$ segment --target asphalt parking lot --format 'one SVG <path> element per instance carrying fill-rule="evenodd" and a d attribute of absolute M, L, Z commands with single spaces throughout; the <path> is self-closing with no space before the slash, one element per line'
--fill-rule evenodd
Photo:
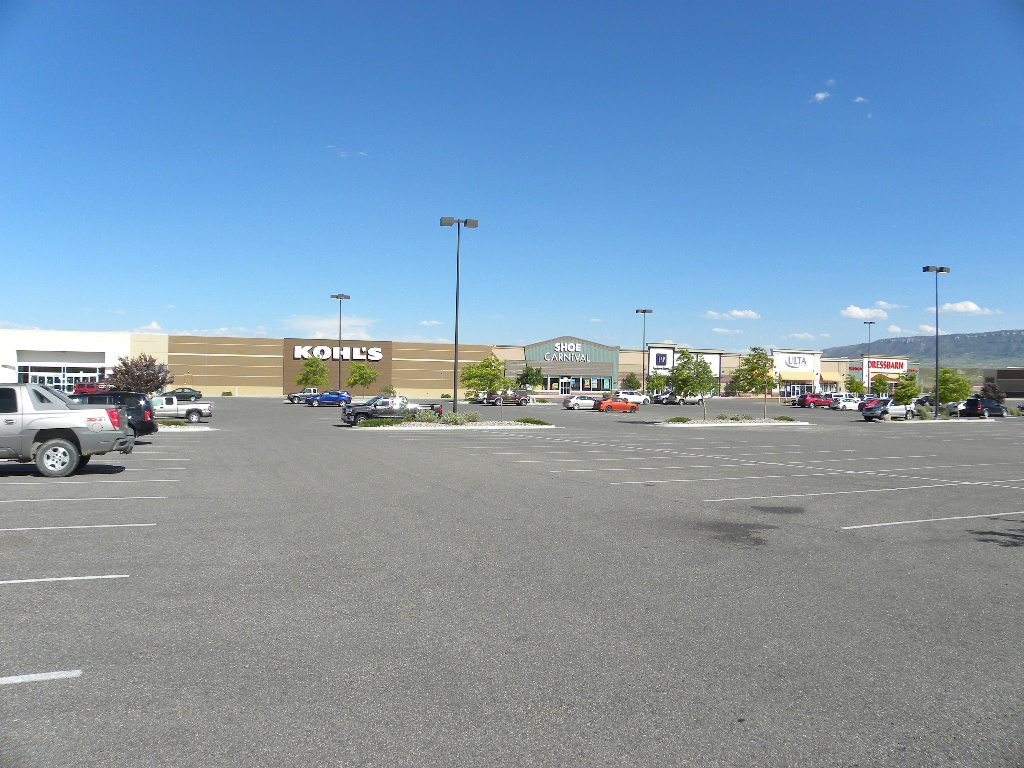
<path fill-rule="evenodd" d="M 164 431 L 141 441 L 132 455 L 99 457 L 77 477 L 48 481 L 25 467 L 0 464 L 0 643 L 0 766 L 812 766 L 1024 766 L 1024 658 L 1018 636 L 1024 612 L 1024 418 L 867 424 L 856 413 L 769 407 L 810 425 L 668 427 L 663 418 L 702 415 L 699 406 L 645 406 L 636 414 L 568 412 L 553 404 L 504 408 L 506 418 L 532 416 L 552 422 L 553 430 L 359 430 L 339 425 L 339 413 L 262 398 L 219 398 L 209 431 Z M 708 413 L 761 413 L 759 400 L 714 400 Z M 497 407 L 459 405 L 497 419 Z"/>

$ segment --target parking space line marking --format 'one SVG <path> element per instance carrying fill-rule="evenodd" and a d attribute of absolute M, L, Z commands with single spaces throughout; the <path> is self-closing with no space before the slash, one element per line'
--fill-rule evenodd
<path fill-rule="evenodd" d="M 35 531 L 52 530 L 78 529 L 99 528 L 134 527 L 148 527 L 158 525 L 154 523 L 149 524 L 105 524 L 83 525 L 61 526 L 35 527 L 11 528 L 6 528 L 0 529 L 0 532 Z"/>
<path fill-rule="evenodd" d="M 102 575 L 98 576 L 85 576 L 33 578 L 29 579 L 6 580 L 0 581 L 0 585 L 52 582 L 67 581 L 97 580 L 120 579 L 124 579 L 129 578 L 129 575 Z"/>
<path fill-rule="evenodd" d="M 132 480 L 110 479 L 76 479 L 68 482 L 72 484 L 119 483 L 130 483 L 181 482 L 177 479 L 146 479 Z M 43 485 L 46 484 L 39 481 L 2 481 L 0 485 Z"/>
<path fill-rule="evenodd" d="M 796 498 L 839 495 L 892 492 L 925 489 L 943 487 L 955 487 L 965 485 L 975 485 L 975 483 L 943 483 L 941 484 L 893 488 L 871 489 L 831 492 L 823 492 L 800 494 L 771 495 L 744 497 L 738 497 L 714 499 L 704 499 L 703 502 L 710 502 L 744 500 L 754 500 L 778 498 Z"/>
<path fill-rule="evenodd" d="M 0 677 L 0 685 L 17 684 L 31 682 L 38 682 L 62 679 L 75 678 L 82 676 L 83 670 L 79 669 L 77 670 L 58 671 L 52 672 L 28 674 Z"/>
<path fill-rule="evenodd" d="M 125 497 L 100 497 L 78 498 L 56 498 L 34 499 L 8 499 L 0 500 L 0 503 L 28 503 L 51 502 L 76 501 L 100 501 L 123 500 L 160 500 L 170 498 L 165 496 L 129 496 Z"/>
<path fill-rule="evenodd" d="M 1011 515 L 1024 514 L 1022 511 L 1013 511 L 1015 512 L 991 513 L 979 515 L 948 517 L 903 521 L 869 524 L 843 527 L 839 530 L 849 530 L 865 528 L 879 527 L 912 524 L 980 518 L 988 518 Z"/>

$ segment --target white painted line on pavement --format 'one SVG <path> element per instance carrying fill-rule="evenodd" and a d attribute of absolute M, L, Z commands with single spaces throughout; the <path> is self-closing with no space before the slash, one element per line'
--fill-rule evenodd
<path fill-rule="evenodd" d="M 8 580 L 0 581 L 0 585 L 49 582 L 68 581 L 94 580 L 115 579 L 124 579 L 129 578 L 129 575 L 101 575 L 99 576 L 53 577 L 28 579 Z"/>
<path fill-rule="evenodd" d="M 75 678 L 82 676 L 83 670 L 71 670 L 19 675 L 4 677 L 0 677 L 0 685 L 18 684 L 30 682 L 38 682 L 62 679 Z"/>
<path fill-rule="evenodd" d="M 977 485 L 974 483 L 943 483 L 941 484 L 905 487 L 832 492 L 824 492 L 800 494 L 773 495 L 711 499 L 704 499 L 703 502 L 710 502 L 744 500 L 753 500 L 779 498 L 798 498 L 824 496 L 872 493 L 894 492 L 944 487 L 954 487 L 966 485 Z"/>
<path fill-rule="evenodd" d="M 78 529 L 99 528 L 134 527 L 150 527 L 158 525 L 154 524 L 105 524 L 83 525 L 61 526 L 35 527 L 9 528 L 1 528 L 0 532 L 34 531 L 53 530 Z"/>
<path fill-rule="evenodd" d="M 133 480 L 111 479 L 78 479 L 67 481 L 72 484 L 116 483 L 141 483 L 164 482 L 181 482 L 177 479 L 145 479 Z M 8 482 L 0 482 L 0 485 L 43 485 L 43 483 L 36 481 L 12 481 Z"/>
<path fill-rule="evenodd" d="M 165 496 L 128 496 L 126 497 L 100 497 L 78 498 L 56 498 L 34 499 L 8 499 L 0 500 L 0 503 L 26 503 L 76 501 L 100 501 L 123 500 L 157 500 L 170 498 Z"/>
<path fill-rule="evenodd" d="M 878 527 L 946 521 L 969 519 L 988 518 L 1011 515 L 1024 514 L 1021 510 L 1016 512 L 995 513 L 991 513 L 979 515 L 948 517 L 916 520 L 890 522 L 841 527 L 841 530 L 851 530 L 856 529 Z"/>

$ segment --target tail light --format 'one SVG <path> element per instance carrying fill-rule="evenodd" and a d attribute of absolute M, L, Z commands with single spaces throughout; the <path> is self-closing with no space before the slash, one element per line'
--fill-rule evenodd
<path fill-rule="evenodd" d="M 147 410 L 145 412 L 145 416 L 144 420 L 149 421 L 153 419 L 152 412 L 153 411 Z"/>
<path fill-rule="evenodd" d="M 120 429 L 121 424 L 121 420 L 119 410 L 116 408 L 107 408 L 106 411 L 111 422 L 113 427 L 116 429 Z"/>
<path fill-rule="evenodd" d="M 438 405 L 438 409 L 437 410 L 438 416 L 441 416 L 443 413 L 443 405 Z"/>

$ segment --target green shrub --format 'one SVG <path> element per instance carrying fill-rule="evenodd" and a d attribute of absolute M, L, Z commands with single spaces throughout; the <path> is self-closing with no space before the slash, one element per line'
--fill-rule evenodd
<path fill-rule="evenodd" d="M 774 420 L 779 421 L 784 421 L 793 422 L 797 420 L 793 417 L 784 415 L 780 416 L 774 417 Z"/>
<path fill-rule="evenodd" d="M 677 416 L 667 420 L 668 423 L 685 423 L 693 421 L 690 417 L 682 416 Z"/>
<path fill-rule="evenodd" d="M 159 426 L 187 426 L 187 422 L 177 419 L 159 419 Z"/>
<path fill-rule="evenodd" d="M 729 420 L 732 421 L 737 422 L 742 420 L 742 419 L 741 415 L 737 414 L 735 414 L 731 416 L 730 415 Z"/>
<path fill-rule="evenodd" d="M 438 421 L 438 416 L 433 410 L 420 410 L 413 414 L 408 420 L 419 423 L 434 423 Z"/>
<path fill-rule="evenodd" d="M 753 420 L 753 416 L 751 414 L 745 413 L 743 414 L 742 415 L 742 420 L 745 421 L 751 421 Z"/>
<path fill-rule="evenodd" d="M 443 414 L 440 420 L 442 424 L 458 426 L 467 424 L 469 420 L 465 413 L 449 412 Z"/>
<path fill-rule="evenodd" d="M 223 391 L 221 394 L 221 396 L 233 396 L 233 393 L 230 391 Z"/>
<path fill-rule="evenodd" d="M 536 401 L 538 403 L 545 403 L 545 404 L 550 402 L 550 400 L 542 398 L 541 398 Z"/>
<path fill-rule="evenodd" d="M 918 416 L 923 420 L 934 420 L 935 416 L 933 411 L 928 407 L 925 407 L 918 409 Z"/>
<path fill-rule="evenodd" d="M 724 413 L 719 413 L 716 417 L 716 419 L 724 421 L 729 419 L 729 415 Z"/>
<path fill-rule="evenodd" d="M 539 419 L 529 417 L 517 419 L 516 418 L 515 422 L 525 424 L 543 426 L 547 426 L 551 425 L 547 422 Z"/>
<path fill-rule="evenodd" d="M 451 399 L 451 397 L 452 397 L 450 393 L 445 393 L 440 396 L 442 400 L 443 399 Z"/>
<path fill-rule="evenodd" d="M 479 411 L 470 411 L 465 414 L 467 422 L 474 423 L 481 421 L 481 415 Z"/>
<path fill-rule="evenodd" d="M 368 418 L 354 425 L 358 427 L 373 427 L 392 426 L 408 419 L 399 420 L 397 419 L 375 418 Z M 409 417 L 410 420 L 413 417 Z"/>

